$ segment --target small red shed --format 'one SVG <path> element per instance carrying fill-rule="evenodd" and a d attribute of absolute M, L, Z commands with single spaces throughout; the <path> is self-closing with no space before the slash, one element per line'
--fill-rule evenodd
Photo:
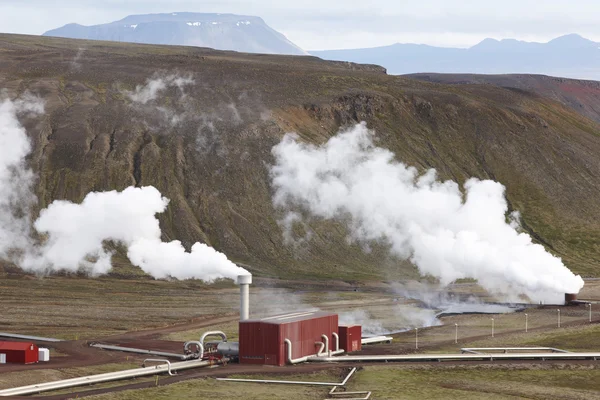
<path fill-rule="evenodd" d="M 239 363 L 254 364 L 262 364 L 284 366 L 287 362 L 287 346 L 284 340 L 288 339 L 292 345 L 292 358 L 295 359 L 316 354 L 320 347 L 315 342 L 323 342 L 322 335 L 327 335 L 331 350 L 335 345 L 333 333 L 338 333 L 338 315 L 324 312 L 298 312 L 259 319 L 240 321 L 239 326 Z"/>
<path fill-rule="evenodd" d="M 344 350 L 348 353 L 358 351 L 360 351 L 362 347 L 362 327 L 359 325 L 349 325 L 347 326 L 339 326 L 339 332 L 340 348 Z"/>
<path fill-rule="evenodd" d="M 13 363 L 28 364 L 37 363 L 39 359 L 38 346 L 32 343 L 22 342 L 0 342 L 0 354 L 6 354 L 6 363 Z"/>

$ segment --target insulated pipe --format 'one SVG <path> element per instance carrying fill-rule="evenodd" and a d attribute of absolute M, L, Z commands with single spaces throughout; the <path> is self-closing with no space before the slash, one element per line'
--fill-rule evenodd
<path fill-rule="evenodd" d="M 249 286 L 252 282 L 252 275 L 239 275 L 237 278 L 237 282 L 240 287 L 240 321 L 244 321 L 249 319 Z"/>
<path fill-rule="evenodd" d="M 461 361 L 473 361 L 516 360 L 560 360 L 592 359 L 595 360 L 600 359 L 600 352 L 562 353 L 503 353 L 493 354 L 489 353 L 485 354 L 428 354 L 406 355 L 382 355 L 360 356 L 326 357 L 322 357 L 310 358 L 310 361 L 321 362 L 369 362 L 367 361 L 380 362 L 425 361 L 440 361 L 444 360 Z"/>
<path fill-rule="evenodd" d="M 216 380 L 221 381 L 239 382 L 256 383 L 264 383 L 283 384 L 300 385 L 323 386 L 345 386 L 348 381 L 352 375 L 357 371 L 355 366 L 348 374 L 344 380 L 340 383 L 328 382 L 317 382 L 295 381 L 271 380 L 245 379 L 231 378 L 216 378 Z"/>
<path fill-rule="evenodd" d="M 285 340 L 284 338 L 284 342 L 287 346 L 287 361 L 291 364 L 296 364 L 300 363 L 305 362 L 307 361 L 309 357 L 302 357 L 297 359 L 293 359 L 292 356 L 292 344 L 290 340 L 286 338 Z"/>
<path fill-rule="evenodd" d="M 151 368 L 139 368 L 122 371 L 92 375 L 58 381 L 43 383 L 8 389 L 0 390 L 0 397 L 7 396 L 16 396 L 40 393 L 55 390 L 106 382 L 160 374 L 168 371 L 169 367 L 165 364 L 161 364 Z M 214 365 L 216 363 L 224 363 L 231 360 L 225 357 L 219 360 L 202 361 L 198 360 L 178 362 L 171 364 L 171 371 L 175 371 Z"/>
<path fill-rule="evenodd" d="M 331 357 L 331 354 L 329 348 L 329 337 L 326 335 L 324 334 L 320 336 L 322 338 L 325 345 L 325 352 L 327 352 Z M 320 355 L 322 354 L 318 354 L 316 355 Z"/>
<path fill-rule="evenodd" d="M 315 345 L 319 345 L 320 347 L 318 351 L 317 352 L 317 356 L 320 356 L 324 354 L 325 347 L 325 343 L 321 342 L 315 342 Z"/>
<path fill-rule="evenodd" d="M 332 335 L 335 339 L 335 350 L 336 352 L 340 350 L 339 345 L 339 335 L 337 333 L 333 332 Z"/>
<path fill-rule="evenodd" d="M 339 337 L 337 333 L 333 332 L 332 335 L 335 339 L 335 351 L 330 351 L 329 353 L 329 357 L 341 354 L 345 352 L 345 350 L 339 348 Z"/>
<path fill-rule="evenodd" d="M 186 355 L 157 351 L 142 349 L 126 347 L 121 346 L 92 343 L 88 346 L 106 350 L 119 351 L 135 353 L 142 354 L 153 355 L 167 357 L 177 358 L 181 360 L 185 360 L 189 358 Z"/>
<path fill-rule="evenodd" d="M 145 359 L 142 365 L 142 367 L 146 368 L 146 362 L 150 361 L 152 362 L 156 362 L 163 363 L 167 364 L 168 368 L 168 373 L 170 376 L 174 376 L 175 375 L 171 370 L 171 362 L 167 360 L 161 359 Z"/>
<path fill-rule="evenodd" d="M 184 352 L 186 355 L 187 359 L 191 358 L 194 356 L 193 352 L 188 348 L 193 345 L 197 346 L 197 350 L 196 354 L 198 354 L 198 358 L 201 360 L 204 354 L 204 347 L 201 341 L 189 341 L 184 344 Z"/>
<path fill-rule="evenodd" d="M 205 332 L 200 338 L 199 342 L 203 344 L 205 343 L 205 341 L 206 337 L 211 336 L 217 336 L 221 337 L 223 342 L 227 342 L 227 337 L 225 333 L 221 331 L 207 331 L 209 332 Z"/>

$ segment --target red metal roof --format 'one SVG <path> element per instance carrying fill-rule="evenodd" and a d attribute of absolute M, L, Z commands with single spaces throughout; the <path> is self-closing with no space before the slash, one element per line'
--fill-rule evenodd
<path fill-rule="evenodd" d="M 337 316 L 337 314 L 319 311 L 306 311 L 302 312 L 297 312 L 268 317 L 260 319 L 254 319 L 243 321 L 244 323 L 251 322 L 258 322 L 268 324 L 273 324 L 278 325 L 297 322 L 301 321 L 312 320 L 316 318 L 328 317 Z"/>
<path fill-rule="evenodd" d="M 36 346 L 32 343 L 22 342 L 4 342 L 0 341 L 0 350 L 18 350 L 22 351 L 31 349 L 31 346 Z"/>

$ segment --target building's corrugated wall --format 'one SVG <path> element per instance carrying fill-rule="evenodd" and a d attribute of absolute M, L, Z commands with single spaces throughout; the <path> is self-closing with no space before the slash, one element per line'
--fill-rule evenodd
<path fill-rule="evenodd" d="M 290 318 L 290 321 L 273 319 L 241 321 L 239 325 L 240 349 L 239 363 L 276 365 L 283 366 L 287 361 L 286 356 L 287 352 L 284 340 L 289 339 L 292 344 L 292 358 L 299 358 L 315 354 L 319 348 L 314 342 L 323 342 L 321 335 L 325 334 L 329 339 L 330 350 L 333 348 L 335 342 L 332 334 L 338 332 L 338 318 L 337 314 L 316 313 L 314 317 L 302 319 L 298 318 Z"/>

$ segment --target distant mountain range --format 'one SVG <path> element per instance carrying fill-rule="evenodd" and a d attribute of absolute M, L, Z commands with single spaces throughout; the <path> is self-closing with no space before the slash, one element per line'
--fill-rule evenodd
<path fill-rule="evenodd" d="M 361 63 L 377 64 L 387 68 L 389 74 L 407 74 L 423 72 L 495 74 L 518 73 L 540 74 L 581 79 L 600 80 L 600 44 L 584 38 L 575 33 L 557 38 L 547 43 L 536 43 L 507 39 L 502 40 L 486 39 L 469 49 L 435 47 L 426 45 L 408 44 L 396 44 L 388 46 L 362 49 L 315 51 L 310 54 L 329 60 L 346 61 Z"/>
<path fill-rule="evenodd" d="M 136 15 L 132 15 L 118 21 L 105 24 L 90 26 L 85 26 L 74 23 L 44 33 L 43 36 L 50 36 L 80 39 L 101 40 L 153 44 L 199 46 L 222 50 L 232 50 L 242 52 L 274 54 L 307 55 L 305 51 L 291 42 L 282 34 L 271 28 L 259 17 L 228 14 L 182 13 Z"/>

